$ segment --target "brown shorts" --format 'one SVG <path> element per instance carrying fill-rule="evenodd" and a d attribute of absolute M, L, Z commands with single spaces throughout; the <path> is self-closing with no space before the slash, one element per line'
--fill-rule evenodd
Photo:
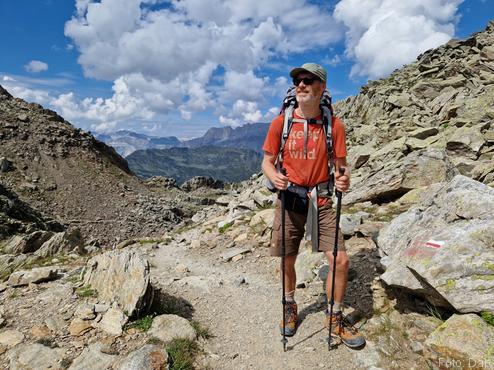
<path fill-rule="evenodd" d="M 300 243 L 305 233 L 306 215 L 296 213 L 285 210 L 285 255 L 294 255 L 298 254 Z M 327 204 L 319 208 L 319 251 L 332 251 L 334 247 L 336 224 L 336 215 L 332 207 L 330 201 Z M 281 256 L 281 202 L 277 200 L 275 212 L 275 216 L 272 230 L 270 246 L 270 256 Z M 338 236 L 338 250 L 344 251 L 345 248 L 343 236 L 340 229 Z"/>

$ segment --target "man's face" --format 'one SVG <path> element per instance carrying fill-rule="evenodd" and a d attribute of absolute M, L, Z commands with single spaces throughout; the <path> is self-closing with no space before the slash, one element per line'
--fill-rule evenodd
<path fill-rule="evenodd" d="M 310 73 L 306 73 L 302 72 L 297 75 L 294 79 L 294 83 L 299 83 L 296 86 L 296 99 L 298 103 L 307 104 L 313 103 L 314 104 L 319 104 L 320 99 L 325 89 L 325 83 L 324 83 L 314 75 Z"/>

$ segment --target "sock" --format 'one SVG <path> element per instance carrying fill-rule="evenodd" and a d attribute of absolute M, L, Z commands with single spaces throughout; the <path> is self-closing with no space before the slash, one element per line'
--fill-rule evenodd
<path fill-rule="evenodd" d="M 336 302 L 335 300 L 333 307 L 333 313 L 341 312 L 342 311 L 341 302 Z M 327 307 L 328 311 L 329 312 L 330 312 L 331 306 L 329 302 L 328 303 Z"/>
<path fill-rule="evenodd" d="M 286 293 L 285 294 L 285 301 L 288 303 L 295 303 L 294 296 L 295 292 L 293 289 L 293 291 Z"/>

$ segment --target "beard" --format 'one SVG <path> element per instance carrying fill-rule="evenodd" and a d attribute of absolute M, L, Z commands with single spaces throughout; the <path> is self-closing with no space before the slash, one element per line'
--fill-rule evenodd
<path fill-rule="evenodd" d="M 301 104 L 304 105 L 318 104 L 319 102 L 318 96 L 314 94 L 315 93 L 310 91 L 302 92 L 298 92 L 297 90 L 296 96 L 296 100 L 299 105 Z"/>

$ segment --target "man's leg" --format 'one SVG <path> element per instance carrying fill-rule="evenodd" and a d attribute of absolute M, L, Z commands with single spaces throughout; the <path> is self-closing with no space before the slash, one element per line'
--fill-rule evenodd
<path fill-rule="evenodd" d="M 349 260 L 347 254 L 345 250 L 338 250 L 336 261 L 336 269 L 335 286 L 334 299 L 335 305 L 333 308 L 334 312 L 340 311 L 342 309 L 341 305 L 343 301 L 347 284 L 348 273 L 349 267 Z M 332 282 L 332 273 L 334 261 L 333 251 L 326 251 L 325 254 L 328 260 L 330 268 L 326 282 L 326 290 L 328 301 L 329 302 L 331 296 Z"/>
<path fill-rule="evenodd" d="M 296 285 L 296 277 L 295 264 L 297 255 L 291 255 L 285 257 L 285 297 L 289 301 L 294 301 L 294 296 Z"/>

